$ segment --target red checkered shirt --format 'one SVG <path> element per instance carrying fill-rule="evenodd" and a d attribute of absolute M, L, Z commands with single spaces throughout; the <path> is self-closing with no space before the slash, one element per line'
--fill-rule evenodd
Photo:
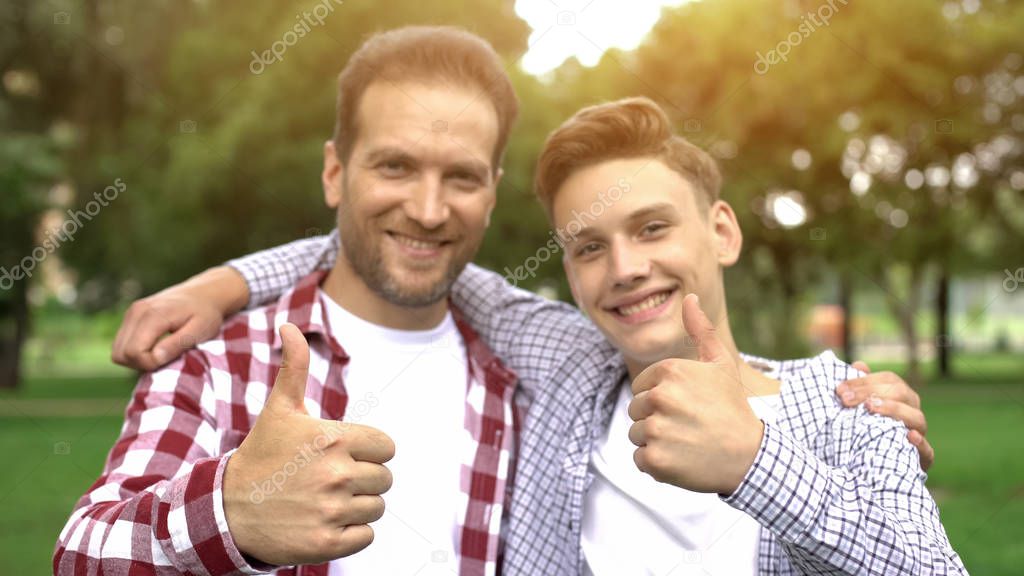
<path fill-rule="evenodd" d="M 285 321 L 295 324 L 309 340 L 310 354 L 328 361 L 312 363 L 306 390 L 307 410 L 319 418 L 341 420 L 348 400 L 341 374 L 350 357 L 331 334 L 319 284 L 326 272 L 308 275 L 275 303 L 228 319 L 218 335 L 160 370 L 142 375 L 126 411 L 125 424 L 98 480 L 78 502 L 57 543 L 53 562 L 54 574 L 203 574 L 218 575 L 274 572 L 281 575 L 326 576 L 327 565 L 292 567 L 263 566 L 249 563 L 235 546 L 226 521 L 222 498 L 222 477 L 230 455 L 244 440 L 264 405 L 281 364 L 282 344 L 277 330 Z M 476 442 L 475 454 L 466 454 L 460 488 L 465 495 L 456 549 L 461 574 L 483 575 L 496 573 L 506 490 L 511 475 L 518 424 L 512 400 L 516 379 L 453 308 L 454 319 L 466 346 L 469 370 L 465 426 Z"/>

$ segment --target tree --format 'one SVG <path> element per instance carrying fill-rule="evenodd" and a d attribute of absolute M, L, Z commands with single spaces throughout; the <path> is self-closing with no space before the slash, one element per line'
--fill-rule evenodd
<path fill-rule="evenodd" d="M 26 1 L 15 1 L 5 6 L 6 17 L 0 21 L 0 120 L 0 188 L 5 195 L 0 207 L 0 235 L 3 239 L 0 250 L 0 387 L 15 387 L 21 375 L 20 351 L 29 331 L 28 289 L 42 261 L 53 252 L 52 245 L 35 236 L 42 212 L 49 206 L 48 195 L 50 187 L 64 173 L 60 157 L 60 144 L 66 140 L 66 130 L 58 122 L 58 111 L 66 109 L 69 100 L 65 94 L 50 92 L 51 88 L 64 86 L 59 68 L 52 65 L 53 52 L 37 35 L 38 27 L 55 16 Z"/>
<path fill-rule="evenodd" d="M 972 94 L 956 91 L 961 77 L 991 68 L 1020 46 L 1013 30 L 1019 30 L 1020 9 L 1001 5 L 959 17 L 931 1 L 818 4 L 780 10 L 773 3 L 727 1 L 688 4 L 667 13 L 635 54 L 633 72 L 644 80 L 637 89 L 662 102 L 678 117 L 681 131 L 720 157 L 727 175 L 726 196 L 738 210 L 750 253 L 734 275 L 760 281 L 753 298 L 763 311 L 767 295 L 775 295 L 775 320 L 762 331 L 771 334 L 768 353 L 787 354 L 781 342 L 791 341 L 802 293 L 822 278 L 815 271 L 825 264 L 839 274 L 843 303 L 849 308 L 856 284 L 874 284 L 885 293 L 905 339 L 911 380 L 918 381 L 918 315 L 925 276 L 944 262 L 951 274 L 978 260 L 961 248 L 964 231 L 987 219 L 991 204 L 964 173 L 976 150 L 1001 132 L 985 122 L 981 112 L 988 105 Z M 907 184 L 911 170 L 922 178 L 928 169 L 927 185 L 913 191 Z"/>

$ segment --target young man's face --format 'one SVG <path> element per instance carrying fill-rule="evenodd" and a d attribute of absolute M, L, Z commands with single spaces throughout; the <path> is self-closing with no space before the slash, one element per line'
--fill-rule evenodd
<path fill-rule="evenodd" d="M 415 307 L 431 305 L 444 298 L 454 280 L 478 250 L 495 203 L 495 191 L 498 177 L 491 162 L 500 129 L 495 108 L 475 90 L 447 85 L 399 84 L 379 82 L 370 85 L 362 96 L 358 112 L 358 134 L 346 167 L 337 162 L 332 143 L 325 148 L 324 186 L 328 205 L 338 209 L 338 222 L 344 254 L 355 271 L 373 291 L 395 305 Z"/>
<path fill-rule="evenodd" d="M 738 257 L 742 241 L 735 217 L 728 205 L 719 201 L 710 206 L 696 195 L 702 193 L 681 175 L 658 160 L 643 158 L 606 161 L 574 172 L 554 195 L 553 218 L 558 229 L 575 230 L 574 219 L 584 227 L 566 246 L 564 263 L 576 303 L 624 355 L 629 366 L 641 368 L 667 357 L 692 357 L 682 322 L 682 300 L 687 293 L 697 293 L 702 307 L 715 324 L 725 320 L 722 267 L 732 265 Z M 631 186 L 614 202 L 605 192 L 623 178 Z"/>

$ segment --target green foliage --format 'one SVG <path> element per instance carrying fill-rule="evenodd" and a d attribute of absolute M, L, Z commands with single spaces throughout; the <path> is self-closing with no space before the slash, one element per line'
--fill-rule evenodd
<path fill-rule="evenodd" d="M 571 61 L 541 80 L 522 73 L 517 64 L 527 47 L 528 27 L 514 15 L 511 0 L 376 3 L 360 0 L 329 4 L 333 10 L 274 61 L 253 70 L 253 58 L 283 39 L 317 3 L 125 2 L 82 0 L 37 3 L 13 0 L 0 20 L 0 71 L 26 71 L 39 85 L 33 96 L 0 95 L 0 118 L 23 134 L 39 134 L 36 144 L 3 139 L 10 190 L 27 190 L 2 207 L 18 225 L 3 266 L 31 247 L 30 230 L 44 204 L 40 186 L 66 176 L 75 184 L 78 208 L 119 178 L 127 190 L 88 225 L 87 239 L 62 247 L 60 256 L 79 273 L 81 305 L 99 309 L 136 292 L 122 290 L 129 279 L 147 293 L 239 254 L 331 229 L 334 215 L 323 206 L 319 180 L 322 146 L 334 127 L 335 77 L 353 50 L 372 32 L 414 22 L 463 25 L 489 39 L 504 57 L 523 106 L 505 161 L 498 208 L 477 262 L 502 271 L 522 265 L 549 241 L 547 221 L 531 196 L 534 161 L 547 133 L 581 105 L 641 93 L 664 105 L 682 133 L 717 156 L 727 177 L 722 196 L 735 207 L 745 234 L 745 256 L 726 276 L 735 330 L 744 349 L 768 355 L 797 355 L 806 351 L 798 321 L 826 277 L 840 273 L 859 286 L 881 287 L 894 295 L 908 292 L 883 272 L 893 265 L 921 271 L 940 266 L 960 275 L 997 271 L 1016 264 L 1003 255 L 1024 250 L 1024 198 L 1008 182 L 1021 165 L 1024 98 L 1014 83 L 1022 75 L 1024 7 L 1013 3 L 984 3 L 979 12 L 949 19 L 933 0 L 835 2 L 829 21 L 804 35 L 810 10 L 819 14 L 828 3 L 727 0 L 688 3 L 668 10 L 643 44 L 635 51 L 612 50 L 592 69 Z M 950 168 L 966 153 L 975 158 L 977 181 L 970 185 L 908 187 L 903 178 L 909 169 Z M 876 140 L 903 152 L 899 166 L 888 171 L 871 168 L 871 186 L 861 194 L 851 193 L 851 161 L 862 169 Z M 804 222 L 787 228 L 772 218 L 772 198 L 796 190 L 807 214 Z M 525 287 L 553 286 L 569 298 L 557 254 L 521 283 Z M 45 143 L 56 126 L 65 126 L 72 149 L 60 155 Z M 994 165 L 982 167 L 982 157 L 1000 139 L 1010 147 Z M 787 57 L 758 72 L 759 61 L 789 41 Z M 796 150 L 807 151 L 811 165 L 798 170 L 791 160 Z M 1002 98 L 997 88 L 1008 81 L 1013 98 Z M 27 172 L 50 175 L 29 186 Z M 907 225 L 895 226 L 893 212 L 900 212 Z"/>
<path fill-rule="evenodd" d="M 5 196 L 0 204 L 0 235 L 3 239 L 0 255 L 0 265 L 13 265 L 32 250 L 32 231 L 42 210 L 48 205 L 47 198 L 48 184 L 60 174 L 61 166 L 52 142 L 47 137 L 34 134 L 0 132 L 0 188 Z"/>
<path fill-rule="evenodd" d="M 295 5 L 270 3 L 162 5 L 144 15 L 126 4 L 120 17 L 132 23 L 132 33 L 117 48 L 104 47 L 133 83 L 115 130 L 107 123 L 98 127 L 112 134 L 90 157 L 95 161 L 76 165 L 76 176 L 85 191 L 99 189 L 121 176 L 128 190 L 90 228 L 91 241 L 73 246 L 65 253 L 82 275 L 83 282 L 100 282 L 100 305 L 117 294 L 117 283 L 128 278 L 139 280 L 145 293 L 242 253 L 331 230 L 334 215 L 324 207 L 319 177 L 323 144 L 333 130 L 336 77 L 351 52 L 373 31 L 417 23 L 441 23 L 465 26 L 490 40 L 499 51 L 508 54 L 523 50 L 527 30 L 524 23 L 511 17 L 504 2 L 447 2 L 441 5 L 407 1 L 390 4 L 386 10 L 370 2 L 331 3 L 333 10 L 284 51 L 280 61 L 253 67 L 254 57 L 294 31 L 300 16 L 318 4 Z"/>

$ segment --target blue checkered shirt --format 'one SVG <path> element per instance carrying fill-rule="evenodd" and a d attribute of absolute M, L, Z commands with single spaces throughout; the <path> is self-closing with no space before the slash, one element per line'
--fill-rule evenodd
<path fill-rule="evenodd" d="M 828 351 L 811 359 L 778 362 L 745 355 L 746 360 L 767 365 L 782 383 L 777 421 L 767 425 L 755 462 L 735 492 L 722 500 L 754 518 L 761 526 L 758 560 L 760 574 L 967 574 L 966 569 L 946 538 L 937 507 L 927 490 L 917 451 L 907 440 L 904 424 L 857 408 L 843 408 L 833 393 L 837 384 L 859 374 Z M 504 528 L 504 575 L 581 575 L 584 561 L 580 544 L 584 496 L 594 476 L 589 462 L 592 446 L 610 422 L 619 386 L 629 385 L 623 358 L 574 307 L 515 288 L 499 275 L 470 264 L 452 288 L 451 298 L 491 349 L 520 377 L 516 403 L 528 410 L 520 435 L 514 483 Z M 337 231 L 330 236 L 303 240 L 229 262 L 248 280 L 251 306 L 273 298 L 314 268 L 332 267 L 337 251 Z"/>

